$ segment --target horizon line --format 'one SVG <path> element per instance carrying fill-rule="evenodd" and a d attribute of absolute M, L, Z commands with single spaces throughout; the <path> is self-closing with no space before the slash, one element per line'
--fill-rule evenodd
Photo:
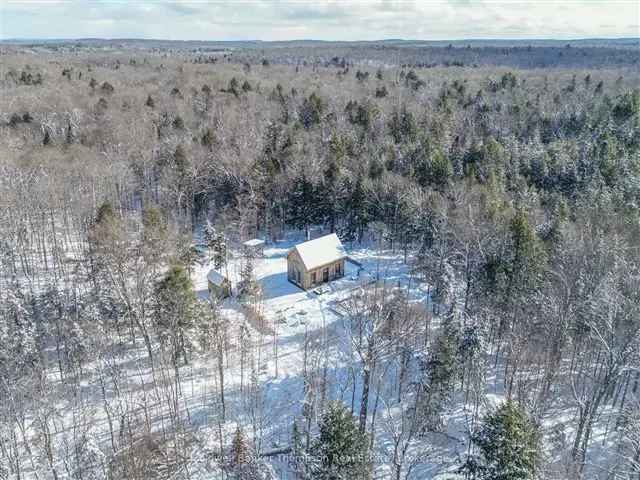
<path fill-rule="evenodd" d="M 272 43 L 297 42 L 355 43 L 370 43 L 396 41 L 405 42 L 461 42 L 468 41 L 472 42 L 487 41 L 515 41 L 519 42 L 534 41 L 568 41 L 609 40 L 640 40 L 640 36 L 598 36 L 576 37 L 482 37 L 436 39 L 412 38 L 397 38 L 391 37 L 372 40 L 359 39 L 347 40 L 308 38 L 299 38 L 276 40 L 248 39 L 227 39 L 223 40 L 203 39 L 174 39 L 150 37 L 14 37 L 0 38 L 0 42 L 13 41 L 93 41 L 97 40 L 108 41 L 153 41 L 176 42 L 211 42 L 226 43 L 241 42 Z"/>

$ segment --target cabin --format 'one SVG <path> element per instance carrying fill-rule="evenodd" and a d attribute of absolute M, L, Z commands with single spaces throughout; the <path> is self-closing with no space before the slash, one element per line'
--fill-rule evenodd
<path fill-rule="evenodd" d="M 228 278 L 213 269 L 208 272 L 207 277 L 207 281 L 209 294 L 213 297 L 217 299 L 222 299 L 231 296 L 231 283 Z"/>
<path fill-rule="evenodd" d="M 303 289 L 307 290 L 323 283 L 343 277 L 345 273 L 345 261 L 347 257 L 345 249 L 335 233 L 305 242 L 297 245 L 290 250 L 287 257 L 288 271 L 288 280 Z"/>

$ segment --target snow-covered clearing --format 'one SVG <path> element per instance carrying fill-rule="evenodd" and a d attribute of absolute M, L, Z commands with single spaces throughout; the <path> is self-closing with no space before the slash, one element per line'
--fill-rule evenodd
<path fill-rule="evenodd" d="M 246 318 L 247 307 L 234 296 L 223 301 L 218 310 L 225 321 L 228 344 L 224 367 L 225 419 L 222 423 L 218 369 L 215 355 L 210 352 L 196 352 L 188 365 L 181 367 L 174 399 L 153 386 L 173 381 L 151 370 L 142 342 L 135 347 L 127 346 L 109 361 L 94 361 L 85 365 L 80 390 L 73 395 L 66 395 L 56 369 L 52 368 L 48 377 L 59 386 L 50 395 L 56 401 L 52 437 L 57 448 L 70 448 L 78 415 L 86 416 L 81 424 L 89 444 L 96 453 L 111 448 L 111 429 L 124 428 L 117 423 L 133 416 L 140 423 L 148 423 L 152 431 L 164 431 L 173 408 L 205 442 L 194 449 L 192 478 L 212 479 L 211 454 L 221 444 L 228 447 L 239 424 L 261 454 L 286 450 L 290 445 L 292 424 L 301 419 L 309 389 L 326 386 L 326 391 L 315 391 L 314 401 L 340 399 L 357 414 L 362 390 L 360 367 L 337 305 L 355 292 L 377 282 L 407 292 L 410 302 L 431 311 L 428 285 L 412 274 L 402 252 L 376 248 L 371 245 L 345 245 L 349 256 L 344 277 L 328 284 L 329 291 L 320 295 L 302 290 L 287 280 L 287 253 L 299 238 L 292 238 L 266 246 L 263 256 L 254 260 L 254 273 L 263 293 L 254 307 L 264 316 L 268 329 L 256 329 Z M 414 479 L 453 479 L 467 452 L 472 413 L 467 407 L 463 392 L 456 392 L 453 402 L 445 413 L 443 431 L 414 437 L 410 443 L 405 460 Z M 391 478 L 394 435 L 400 434 L 403 402 L 390 402 L 389 385 L 397 385 L 397 372 L 392 368 L 375 374 L 370 393 L 370 411 L 376 411 L 374 456 L 378 478 Z M 543 427 L 550 437 L 572 438 L 576 408 L 572 402 L 554 406 L 543 420 Z M 487 352 L 487 371 L 479 408 L 481 412 L 504 401 L 502 362 L 493 367 L 493 357 Z M 602 443 L 607 426 L 612 421 L 606 408 L 594 429 L 592 457 L 606 465 L 609 442 Z M 208 302 L 207 274 L 212 265 L 205 263 L 193 268 L 192 279 L 197 296 Z M 274 478 L 292 478 L 285 455 L 268 456 Z M 244 260 L 240 251 L 233 250 L 224 273 L 237 284 Z M 545 453 L 555 459 L 565 448 L 553 450 L 552 444 Z M 35 428 L 38 418 L 27 418 L 27 430 Z M 437 330 L 439 319 L 435 315 L 432 326 Z M 117 383 L 122 386 L 123 395 L 113 386 Z"/>
<path fill-rule="evenodd" d="M 258 432 L 263 450 L 280 448 L 289 444 L 294 419 L 299 418 L 305 397 L 304 384 L 305 343 L 307 342 L 307 355 L 328 353 L 327 357 L 319 358 L 328 385 L 335 388 L 325 393 L 328 399 L 340 399 L 357 410 L 360 400 L 361 386 L 359 377 L 353 378 L 348 367 L 355 366 L 350 343 L 343 328 L 343 320 L 335 305 L 358 289 L 379 281 L 391 287 L 410 287 L 412 301 L 428 305 L 428 287 L 411 274 L 402 253 L 376 249 L 370 246 L 347 246 L 349 258 L 344 278 L 328 283 L 330 291 L 321 295 L 301 289 L 287 280 L 287 264 L 286 255 L 295 242 L 291 240 L 272 245 L 265 249 L 263 258 L 254 259 L 254 273 L 262 289 L 262 298 L 259 308 L 275 330 L 275 338 L 254 332 L 259 347 L 261 407 L 263 430 Z M 423 438 L 420 443 L 430 445 L 417 445 L 414 449 L 414 478 L 433 478 L 448 465 L 454 465 L 465 451 L 465 412 L 455 411 L 445 433 Z M 382 478 L 389 474 L 393 448 L 389 436 L 389 423 L 384 420 L 385 413 L 382 407 L 376 433 L 382 448 L 373 455 L 379 463 L 378 470 Z M 243 409 L 240 391 L 240 375 L 231 360 L 233 379 L 229 379 L 229 387 L 237 389 L 232 398 L 232 410 L 237 422 L 246 425 L 252 422 Z M 228 319 L 231 333 L 243 323 L 243 315 L 237 300 L 231 297 L 222 303 L 222 312 Z M 210 265 L 200 265 L 194 273 L 194 283 L 199 295 L 205 299 L 208 295 L 205 278 Z M 243 260 L 239 255 L 234 257 L 225 271 L 233 282 L 239 281 Z M 274 463 L 279 478 L 287 478 L 287 466 L 276 459 Z M 277 346 L 277 362 L 275 355 L 274 340 Z M 375 387 L 371 393 L 372 399 L 376 393 Z"/>

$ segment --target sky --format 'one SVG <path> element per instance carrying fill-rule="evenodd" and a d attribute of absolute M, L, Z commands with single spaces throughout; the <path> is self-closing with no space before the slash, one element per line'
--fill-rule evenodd
<path fill-rule="evenodd" d="M 281 40 L 308 39 L 331 40 L 374 40 L 394 38 L 429 40 L 484 39 L 563 39 L 617 37 L 640 37 L 640 0 L 540 0 L 527 2 L 520 0 L 207 0 L 168 1 L 159 0 L 0 0 L 0 38 L 146 38 L 176 40 Z"/>

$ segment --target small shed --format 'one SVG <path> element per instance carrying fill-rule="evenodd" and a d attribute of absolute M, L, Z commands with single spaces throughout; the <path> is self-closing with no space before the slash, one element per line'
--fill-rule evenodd
<path fill-rule="evenodd" d="M 215 270 L 211 269 L 207 275 L 207 281 L 209 294 L 219 299 L 225 298 L 231 296 L 231 283 L 228 278 L 223 275 Z"/>
<path fill-rule="evenodd" d="M 288 280 L 306 290 L 312 288 L 317 285 L 343 277 L 345 273 L 345 262 L 347 255 L 341 242 L 335 233 L 299 244 L 290 250 L 287 257 L 288 269 Z"/>
<path fill-rule="evenodd" d="M 262 257 L 264 254 L 264 249 L 265 241 L 261 239 L 254 238 L 246 241 L 242 244 L 245 250 L 249 255 L 256 257 Z"/>

